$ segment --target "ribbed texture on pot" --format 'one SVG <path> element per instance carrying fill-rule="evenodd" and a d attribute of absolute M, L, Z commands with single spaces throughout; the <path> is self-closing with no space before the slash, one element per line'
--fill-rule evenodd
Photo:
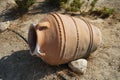
<path fill-rule="evenodd" d="M 44 30 L 42 30 L 36 29 L 37 39 L 36 39 L 40 46 L 40 49 L 42 53 L 46 53 L 45 54 L 44 56 L 38 56 L 40 57 L 44 60 L 43 61 L 47 62 L 48 64 L 55 65 L 63 64 L 71 61 L 74 60 L 81 58 L 85 58 L 89 57 L 90 53 L 94 51 L 99 47 L 101 38 L 101 33 L 99 29 L 91 24 L 87 21 L 81 18 L 81 19 L 73 17 L 60 14 L 56 13 L 51 13 L 47 15 L 46 16 L 40 23 L 46 21 L 44 22 L 49 22 L 50 26 L 50 27 Z M 32 51 L 34 49 L 30 46 L 33 46 L 33 44 L 36 44 L 36 40 L 35 42 L 34 39 L 31 39 L 32 33 L 30 32 L 33 32 L 31 28 L 30 28 L 29 32 L 29 36 L 28 39 L 30 44 L 29 45 L 30 47 Z M 42 25 L 38 25 L 41 27 L 42 27 Z M 34 41 L 33 43 L 31 42 Z"/>

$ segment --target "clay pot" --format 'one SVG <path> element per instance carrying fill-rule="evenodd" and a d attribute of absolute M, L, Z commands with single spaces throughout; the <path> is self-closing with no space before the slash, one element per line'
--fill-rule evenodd
<path fill-rule="evenodd" d="M 47 15 L 46 15 L 44 19 L 43 19 L 36 25 L 32 25 L 29 30 L 28 39 L 29 44 L 32 55 L 36 55 L 42 59 L 44 61 L 51 65 L 57 65 L 66 63 L 80 58 L 85 58 L 89 57 L 90 53 L 96 50 L 99 46 L 101 42 L 101 33 L 99 29 L 91 24 L 87 21 L 83 19 L 76 18 L 64 15 L 56 13 L 51 13 Z"/>

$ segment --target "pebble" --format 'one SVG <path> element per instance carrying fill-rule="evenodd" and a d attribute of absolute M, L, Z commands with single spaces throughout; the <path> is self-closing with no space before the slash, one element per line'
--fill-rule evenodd
<path fill-rule="evenodd" d="M 87 66 L 87 60 L 85 59 L 77 59 L 79 60 L 71 61 L 68 65 L 71 69 L 72 70 L 75 72 L 80 74 L 84 74 L 86 72 Z"/>
<path fill-rule="evenodd" d="M 10 22 L 8 21 L 6 22 L 0 22 L 0 32 L 2 32 L 7 29 L 10 25 Z"/>

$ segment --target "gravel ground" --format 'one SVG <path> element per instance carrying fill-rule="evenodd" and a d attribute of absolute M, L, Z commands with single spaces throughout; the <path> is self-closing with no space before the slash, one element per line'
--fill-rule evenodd
<path fill-rule="evenodd" d="M 102 33 L 102 39 L 103 37 L 102 45 L 97 51 L 92 54 L 91 55 L 88 60 L 88 64 L 87 71 L 84 75 L 79 75 L 73 72 L 68 68 L 67 64 L 62 65 L 58 66 L 51 66 L 43 62 L 40 58 L 34 57 L 30 55 L 28 46 L 23 39 L 22 39 L 14 33 L 8 30 L 4 31 L 5 32 L 0 33 L 0 79 L 3 80 L 120 80 L 120 12 L 119 14 L 120 8 L 120 0 L 101 0 L 101 2 L 98 2 L 97 6 L 105 5 L 109 7 L 113 7 L 119 12 L 106 19 L 101 19 L 99 18 L 95 19 L 91 18 L 87 18 L 90 22 L 100 28 L 100 29 Z M 40 1 L 42 2 L 37 2 L 33 7 L 35 7 L 32 9 L 31 7 L 31 11 L 25 15 L 19 18 L 15 18 L 15 16 L 12 16 L 8 14 L 3 16 L 3 14 L 0 15 L 0 21 L 5 21 L 10 20 L 10 28 L 11 28 L 18 32 L 26 38 L 27 38 L 28 29 L 30 24 L 33 23 L 38 23 L 48 12 L 55 11 L 54 9 L 45 5 L 41 5 L 44 3 L 42 3 L 43 0 Z M 2 6 L 1 11 L 3 8 Z M 8 18 L 9 16 L 9 20 Z"/>

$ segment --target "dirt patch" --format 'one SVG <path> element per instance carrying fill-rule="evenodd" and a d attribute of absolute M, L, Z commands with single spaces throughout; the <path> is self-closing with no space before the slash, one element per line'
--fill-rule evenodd
<path fill-rule="evenodd" d="M 103 42 L 102 40 L 102 45 L 97 51 L 92 54 L 88 60 L 88 66 L 87 71 L 84 75 L 80 75 L 76 74 L 70 70 L 66 64 L 58 66 L 51 66 L 43 62 L 40 58 L 34 57 L 30 55 L 28 46 L 23 39 L 22 39 L 14 33 L 10 31 L 7 30 L 1 33 L 0 34 L 0 79 L 7 80 L 72 80 L 70 79 L 75 80 L 120 80 L 120 13 L 117 13 L 112 16 L 106 19 L 102 19 L 98 18 L 97 19 L 89 18 L 85 18 L 88 20 L 93 24 L 97 26 L 101 30 L 102 34 Z M 38 3 L 37 2 L 34 6 L 34 9 L 31 9 L 31 11 L 25 15 L 17 19 L 11 20 L 10 21 L 11 24 L 10 27 L 11 28 L 18 32 L 26 38 L 27 38 L 28 30 L 29 27 L 31 23 L 38 23 L 44 16 L 47 13 L 52 11 L 52 9 L 51 7 L 49 11 L 49 7 L 44 5 L 45 6 L 42 5 L 42 1 Z M 100 0 L 103 1 L 99 5 L 101 4 L 108 5 L 115 8 L 116 10 L 120 10 L 119 6 L 118 5 L 120 4 L 119 0 L 104 0 L 106 1 Z M 44 7 L 43 8 L 40 6 L 41 5 Z M 43 10 L 45 11 L 40 11 Z M 113 5 L 114 3 L 114 7 Z"/>

